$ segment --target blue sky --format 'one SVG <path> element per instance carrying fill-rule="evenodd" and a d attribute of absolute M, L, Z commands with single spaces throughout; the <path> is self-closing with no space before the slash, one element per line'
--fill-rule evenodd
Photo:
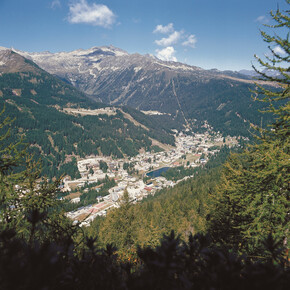
<path fill-rule="evenodd" d="M 162 59 L 178 61 L 208 69 L 212 68 L 236 70 L 251 68 L 251 61 L 254 61 L 254 54 L 261 56 L 267 52 L 267 45 L 262 40 L 258 29 L 263 28 L 262 23 L 267 23 L 270 19 L 269 14 L 270 10 L 275 10 L 278 3 L 281 10 L 286 7 L 285 0 L 120 0 L 111 0 L 107 1 L 97 0 L 0 0 L 0 46 L 11 47 L 26 51 L 69 51 L 81 48 L 85 49 L 95 46 L 112 45 L 125 50 L 130 53 L 153 54 Z"/>

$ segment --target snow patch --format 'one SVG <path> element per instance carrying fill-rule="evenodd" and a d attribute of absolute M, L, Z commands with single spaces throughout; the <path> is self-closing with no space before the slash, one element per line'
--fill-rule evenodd
<path fill-rule="evenodd" d="M 100 71 L 102 70 L 102 68 L 99 63 L 93 63 L 92 65 L 94 69 L 98 69 L 96 70 Z"/>
<path fill-rule="evenodd" d="M 116 56 L 120 56 L 129 55 L 127 53 L 120 51 L 114 51 L 114 52 Z"/>
<path fill-rule="evenodd" d="M 193 71 L 197 71 L 195 70 L 199 69 L 201 68 L 192 67 L 185 65 L 173 64 L 175 65 L 166 64 L 158 62 L 154 62 L 157 64 L 161 66 L 176 70 Z"/>
<path fill-rule="evenodd" d="M 97 78 L 97 75 L 92 71 L 94 70 L 90 69 L 89 70 L 90 75 L 91 75 L 95 78 Z"/>
<path fill-rule="evenodd" d="M 102 52 L 103 51 L 112 52 L 117 56 L 121 56 L 128 55 L 128 54 L 127 52 L 112 48 L 108 47 L 101 47 Z"/>
<path fill-rule="evenodd" d="M 113 71 L 117 71 L 121 68 L 118 67 L 112 66 L 110 69 Z"/>
<path fill-rule="evenodd" d="M 134 67 L 134 69 L 135 73 L 136 73 L 142 69 L 142 67 Z"/>
<path fill-rule="evenodd" d="M 142 111 L 144 110 L 140 111 L 146 115 L 171 115 L 168 113 L 164 113 L 157 111 L 152 110 L 146 111 Z"/>

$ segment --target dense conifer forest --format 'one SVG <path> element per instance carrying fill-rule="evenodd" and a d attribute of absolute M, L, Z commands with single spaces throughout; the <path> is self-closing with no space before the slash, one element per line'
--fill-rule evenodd
<path fill-rule="evenodd" d="M 42 158 L 42 174 L 50 178 L 60 176 L 65 173 L 74 178 L 79 175 L 74 157 L 78 156 L 82 158 L 86 156 L 103 154 L 115 158 L 120 158 L 137 155 L 142 148 L 148 151 L 161 149 L 157 146 L 152 146 L 152 138 L 166 144 L 174 145 L 174 138 L 166 120 L 160 119 L 156 120 L 132 109 L 123 108 L 146 126 L 147 130 L 134 124 L 128 119 L 116 107 L 116 114 L 110 116 L 105 114 L 92 116 L 70 115 L 63 110 L 66 107 L 93 109 L 107 107 L 103 104 L 94 102 L 71 86 L 61 81 L 57 78 L 43 71 L 29 61 L 12 52 L 12 56 L 20 62 L 24 62 L 24 72 L 9 72 L 0 74 L 0 104 L 3 109 L 5 105 L 5 110 L 1 120 L 7 116 L 15 120 L 11 126 L 11 135 L 15 143 L 21 135 L 29 146 L 27 149 L 30 154 L 34 154 L 35 160 Z"/>
<path fill-rule="evenodd" d="M 256 99 L 268 105 L 267 114 L 272 114 L 275 122 L 267 128 L 255 127 L 255 141 L 241 152 L 230 152 L 226 147 L 204 167 L 194 172 L 194 177 L 180 183 L 172 189 L 166 189 L 136 205 L 130 204 L 127 192 L 120 202 L 120 208 L 110 211 L 105 218 L 96 219 L 90 227 L 84 229 L 73 223 L 66 216 L 60 200 L 56 198 L 60 179 L 52 183 L 43 177 L 40 182 L 41 169 L 24 147 L 21 139 L 15 140 L 13 133 L 13 120 L 2 115 L 0 145 L 0 289 L 7 289 L 284 289 L 288 289 L 290 278 L 289 255 L 289 125 L 290 117 L 289 34 L 285 39 L 279 36 L 279 29 L 290 28 L 289 10 L 283 12 L 278 9 L 271 14 L 274 24 L 269 26 L 277 32 L 272 35 L 262 32 L 262 36 L 269 45 L 279 45 L 287 54 L 280 55 L 270 48 L 271 56 L 265 61 L 257 57 L 257 61 L 265 68 L 279 72 L 279 76 L 273 77 L 261 72 L 261 78 L 279 84 L 279 91 L 260 86 L 253 92 Z"/>

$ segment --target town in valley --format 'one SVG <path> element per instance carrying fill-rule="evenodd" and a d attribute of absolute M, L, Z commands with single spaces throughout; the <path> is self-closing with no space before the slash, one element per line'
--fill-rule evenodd
<path fill-rule="evenodd" d="M 108 210 L 119 207 L 123 197 L 124 192 L 127 191 L 130 202 L 135 203 L 150 195 L 154 195 L 158 191 L 166 187 L 172 187 L 181 181 L 188 178 L 193 177 L 193 175 L 185 176 L 176 181 L 165 179 L 160 173 L 170 168 L 182 166 L 185 168 L 194 168 L 205 164 L 209 160 L 210 156 L 219 152 L 221 146 L 226 145 L 230 147 L 238 146 L 237 137 L 224 137 L 219 133 L 214 132 L 205 122 L 207 129 L 204 133 L 189 134 L 175 131 L 175 141 L 176 147 L 168 147 L 167 150 L 159 152 L 144 152 L 140 153 L 136 156 L 123 159 L 115 159 L 105 156 L 92 156 L 76 161 L 81 178 L 73 180 L 68 176 L 64 177 L 61 187 L 61 191 L 67 194 L 64 198 L 75 204 L 80 203 L 82 194 L 92 190 L 100 191 L 103 184 L 102 181 L 109 180 L 115 180 L 114 187 L 109 188 L 106 195 L 96 197 L 95 203 L 79 207 L 73 211 L 67 212 L 67 216 L 73 220 L 81 226 L 87 226 L 98 216 L 105 216 Z"/>

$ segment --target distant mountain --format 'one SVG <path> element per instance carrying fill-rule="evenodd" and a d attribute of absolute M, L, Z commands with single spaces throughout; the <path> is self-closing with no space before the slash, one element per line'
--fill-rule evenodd
<path fill-rule="evenodd" d="M 245 70 L 240 70 L 239 73 L 245 76 L 247 76 L 251 78 L 254 77 L 258 77 L 259 75 L 253 70 L 249 70 L 243 69 Z"/>
<path fill-rule="evenodd" d="M 207 71 L 214 73 L 224 76 L 233 77 L 242 80 L 252 80 L 252 78 L 251 76 L 246 74 L 247 73 L 243 73 L 243 70 L 239 71 L 233 71 L 229 70 L 221 71 L 217 69 L 211 69 Z"/>
<path fill-rule="evenodd" d="M 0 65 L 1 73 L 7 73 L 26 72 L 30 72 L 37 73 L 41 72 L 41 70 L 36 64 L 29 60 L 10 50 L 5 49 L 1 47 L 0 48 Z"/>
<path fill-rule="evenodd" d="M 120 49 L 111 46 L 109 47 L 96 47 L 86 50 L 78 50 L 70 52 L 51 53 L 47 52 L 39 53 L 32 53 L 16 51 L 27 58 L 31 59 L 47 71 L 69 81 L 69 82 L 89 95 L 98 97 L 102 101 L 113 104 L 126 104 L 130 98 L 129 91 L 136 86 L 145 86 L 144 90 L 150 87 L 149 81 L 154 74 L 158 74 L 170 71 L 169 76 L 178 72 L 182 72 L 202 70 L 201 68 L 189 66 L 184 64 L 171 62 L 164 62 L 150 55 L 130 54 Z M 117 91 L 115 87 L 117 83 L 121 85 Z M 105 96 L 104 92 L 109 92 L 109 96 Z"/>
<path fill-rule="evenodd" d="M 111 46 L 109 47 L 96 47 L 86 50 L 82 49 L 70 52 L 50 53 L 51 52 L 32 53 L 16 51 L 24 56 L 31 59 L 43 69 L 64 79 L 87 94 L 93 99 L 112 105 L 126 105 L 141 110 L 157 110 L 164 113 L 169 113 L 175 120 L 200 126 L 206 120 L 217 130 L 230 135 L 250 135 L 248 131 L 251 123 L 256 124 L 261 124 L 261 115 L 256 111 L 262 108 L 262 104 L 252 100 L 250 89 L 254 89 L 255 85 L 251 78 L 238 72 L 222 72 L 215 70 L 205 70 L 201 68 L 180 63 L 162 61 L 151 55 L 130 54 L 120 49 Z M 266 115 L 264 122 L 268 120 Z"/>
<path fill-rule="evenodd" d="M 29 146 L 29 151 L 37 157 L 41 157 L 43 161 L 43 172 L 51 177 L 66 172 L 73 176 L 77 174 L 76 163 L 74 157 L 82 157 L 90 155 L 105 155 L 115 157 L 131 156 L 135 155 L 141 150 L 158 150 L 167 144 L 174 145 L 174 138 L 171 133 L 168 120 L 169 116 L 163 119 L 158 119 L 134 110 L 112 106 L 106 110 L 102 109 L 105 105 L 92 100 L 72 86 L 41 69 L 36 64 L 13 51 L 1 49 L 0 54 L 0 107 L 5 107 L 5 114 L 1 118 L 8 116 L 15 120 L 11 128 L 11 138 L 16 140 L 22 135 Z"/>
<path fill-rule="evenodd" d="M 261 75 L 256 72 L 257 71 L 251 70 L 240 70 L 239 73 L 243 75 L 248 76 L 249 78 L 258 79 L 256 78 L 261 78 Z M 262 72 L 271 77 L 279 77 L 281 75 L 278 71 L 266 69 L 265 68 Z"/>

